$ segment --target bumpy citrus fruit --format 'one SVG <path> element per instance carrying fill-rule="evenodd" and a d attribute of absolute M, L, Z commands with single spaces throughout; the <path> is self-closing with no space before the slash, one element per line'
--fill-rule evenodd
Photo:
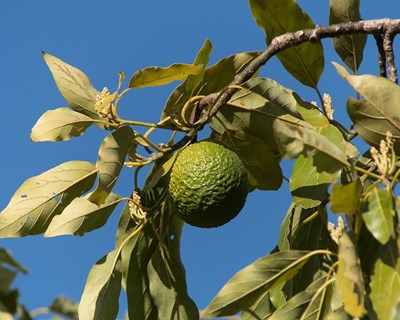
<path fill-rule="evenodd" d="M 247 197 L 247 172 L 242 161 L 237 154 L 221 145 L 207 141 L 202 141 L 188 146 L 179 154 L 172 169 L 169 185 L 169 190 L 177 213 L 184 221 L 194 226 L 206 228 L 217 227 L 226 223 L 235 217 L 242 209 Z"/>

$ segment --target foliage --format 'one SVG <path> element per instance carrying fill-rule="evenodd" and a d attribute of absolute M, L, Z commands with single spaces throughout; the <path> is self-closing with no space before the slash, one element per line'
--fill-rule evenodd
<path fill-rule="evenodd" d="M 390 42 L 400 31 L 378 27 L 342 29 L 360 20 L 360 0 L 330 0 L 329 24 L 341 24 L 323 37 L 332 37 L 333 48 L 349 70 L 336 63 L 337 81 L 346 81 L 355 91 L 355 96 L 347 100 L 347 111 L 352 123 L 350 128 L 334 119 L 331 97 L 319 91 L 318 82 L 324 70 L 324 51 L 318 32 L 322 30 L 294 0 L 249 0 L 250 9 L 259 27 L 265 31 L 267 51 L 240 53 L 224 58 L 212 66 L 207 66 L 212 49 L 211 41 L 207 39 L 192 64 L 176 63 L 166 67 L 151 67 L 135 72 L 123 90 L 125 74 L 120 73 L 116 92 L 95 89 L 84 72 L 47 53 L 42 53 L 59 89 L 69 106 L 48 111 L 43 114 L 32 129 L 31 140 L 36 141 L 64 141 L 81 136 L 93 125 L 105 132 L 96 163 L 84 161 L 69 161 L 24 181 L 0 215 L 0 237 L 83 235 L 105 225 L 119 203 L 125 203 L 119 221 L 114 250 L 105 253 L 91 269 L 78 307 L 66 298 L 57 298 L 48 310 L 73 319 L 113 319 L 117 317 L 119 292 L 124 288 L 128 299 L 128 319 L 199 319 L 200 313 L 187 291 L 184 267 L 180 258 L 180 245 L 183 222 L 174 211 L 168 192 L 169 175 L 179 150 L 196 141 L 196 133 L 206 126 L 212 128 L 209 140 L 223 143 L 239 155 L 246 167 L 251 190 L 278 190 L 284 180 L 280 163 L 286 158 L 295 159 L 292 173 L 288 181 L 293 199 L 282 225 L 275 249 L 238 272 L 221 290 L 201 314 L 203 318 L 238 315 L 243 319 L 398 319 L 400 312 L 400 242 L 399 238 L 400 200 L 396 193 L 400 170 L 398 157 L 400 153 L 400 88 L 393 80 L 397 79 Z M 119 101 L 134 89 L 167 84 L 176 81 L 181 82 L 168 98 L 157 124 L 121 118 L 118 112 Z M 5 249 L 0 250 L 0 316 L 10 320 L 17 312 L 20 319 L 31 319 L 30 315 L 18 301 L 18 291 L 10 287 L 17 273 L 26 272 Z M 271 48 L 286 70 L 301 83 L 315 90 L 318 103 L 307 102 L 301 95 L 271 79 L 256 76 Z M 378 75 L 359 75 L 358 70 L 362 62 L 367 33 L 374 34 L 379 43 L 383 41 L 387 65 L 381 62 L 381 70 L 387 67 L 391 80 Z M 116 195 L 113 190 L 123 167 L 132 168 L 136 186 L 130 195 Z M 150 134 L 160 128 L 171 134 L 164 143 L 154 144 Z M 139 170 L 145 166 L 152 166 L 144 185 L 138 185 Z M 140 134 L 136 127 L 148 127 L 146 134 Z M 354 144 L 358 135 L 366 144 Z M 333 217 L 338 221 L 337 225 L 327 221 Z M 310 28 L 312 37 L 304 39 Z M 184 136 L 176 141 L 178 131 Z"/>

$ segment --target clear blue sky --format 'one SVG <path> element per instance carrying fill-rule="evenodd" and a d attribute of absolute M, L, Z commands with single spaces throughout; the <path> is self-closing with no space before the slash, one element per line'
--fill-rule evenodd
<path fill-rule="evenodd" d="M 67 105 L 58 91 L 41 55 L 42 49 L 79 68 L 89 75 L 95 87 L 100 90 L 105 86 L 115 90 L 120 69 L 125 72 L 128 79 L 138 69 L 149 66 L 166 66 L 176 62 L 191 63 L 205 39 L 209 37 L 214 47 L 211 63 L 231 54 L 246 51 L 263 50 L 265 46 L 263 33 L 252 19 L 247 1 L 216 0 L 190 1 L 136 1 L 72 0 L 68 1 L 44 0 L 30 1 L 3 1 L 0 16 L 0 32 L 2 43 L 0 55 L 0 77 L 2 121 L 2 148 L 0 162 L 2 179 L 0 207 L 4 208 L 15 191 L 24 180 L 68 160 L 96 161 L 98 148 L 105 133 L 93 127 L 81 138 L 63 143 L 31 143 L 29 137 L 31 128 L 44 111 Z M 182 258 L 186 267 L 189 292 L 200 308 L 204 308 L 227 280 L 243 267 L 269 252 L 275 245 L 281 221 L 290 203 L 289 187 L 286 182 L 278 192 L 254 192 L 249 195 L 246 205 L 240 216 L 224 227 L 208 230 L 185 226 L 182 242 Z M 20 290 L 22 301 L 31 309 L 49 304 L 55 296 L 62 294 L 79 300 L 90 268 L 104 254 L 113 249 L 120 206 L 105 227 L 79 238 L 69 236 L 45 239 L 40 236 L 17 239 L 0 239 L 0 247 L 7 247 L 22 264 L 30 270 L 30 274 L 19 276 L 15 284 Z M 156 122 L 173 85 L 162 88 L 151 88 L 133 92 L 122 107 L 124 116 L 145 121 Z M 336 115 L 346 122 L 344 110 L 345 100 L 352 92 L 333 70 L 330 61 L 338 61 L 328 41 L 324 42 L 326 53 L 326 69 L 320 83 L 321 92 L 332 92 Z M 263 70 L 261 74 L 270 77 L 295 90 L 308 100 L 317 100 L 314 93 L 289 77 L 274 58 Z M 372 4 L 363 3 L 362 16 L 366 18 L 395 17 L 400 10 L 399 2 L 387 0 Z M 319 1 L 316 9 L 314 1 L 298 1 L 318 24 L 327 24 L 329 0 Z M 377 73 L 376 52 L 370 38 L 362 73 Z M 115 191 L 128 196 L 132 187 L 132 172 L 125 170 Z M 290 162 L 284 162 L 285 175 L 290 177 Z M 126 307 L 122 298 L 121 310 Z"/>

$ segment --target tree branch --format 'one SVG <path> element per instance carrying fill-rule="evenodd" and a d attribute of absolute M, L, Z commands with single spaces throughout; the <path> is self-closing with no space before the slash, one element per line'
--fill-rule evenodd
<path fill-rule="evenodd" d="M 386 54 L 383 45 L 383 39 L 381 34 L 374 34 L 374 38 L 375 38 L 378 50 L 378 60 L 380 75 L 382 77 L 387 77 L 386 66 Z"/>
<path fill-rule="evenodd" d="M 389 75 L 389 79 L 397 84 L 398 80 L 397 71 L 394 61 L 395 57 L 394 58 L 393 45 L 393 41 L 395 37 L 396 34 L 389 31 L 384 35 L 383 43 L 383 47 L 386 55 L 387 67 Z"/>
<path fill-rule="evenodd" d="M 280 36 L 273 38 L 267 49 L 250 63 L 241 73 L 237 74 L 231 85 L 239 85 L 250 79 L 269 59 L 278 53 L 288 48 L 307 42 L 318 42 L 325 38 L 331 38 L 343 35 L 358 33 L 367 34 L 389 34 L 393 37 L 400 32 L 400 19 L 378 19 L 374 20 L 369 20 L 354 22 L 336 24 L 328 26 L 316 26 L 315 28 L 286 33 Z M 212 109 L 209 115 L 211 117 L 217 113 L 220 107 L 226 103 L 238 89 L 229 89 L 222 94 L 217 101 L 214 100 L 215 94 L 210 98 L 209 96 L 198 102 L 198 107 L 203 108 L 209 105 L 213 105 Z M 203 127 L 208 120 L 204 115 L 199 124 L 199 130 Z M 390 43 L 390 51 L 389 46 L 385 52 L 386 54 L 392 52 L 391 47 L 391 41 L 387 45 L 388 47 Z M 395 67 L 392 63 L 392 74 L 395 74 Z M 394 56 L 392 56 L 392 62 L 394 62 Z"/>
<path fill-rule="evenodd" d="M 273 38 L 267 49 L 258 56 L 241 72 L 237 74 L 230 85 L 240 85 L 251 78 L 269 59 L 285 49 L 307 42 L 318 42 L 325 38 L 331 38 L 343 35 L 359 33 L 366 34 L 373 34 L 378 41 L 378 47 L 383 34 L 386 38 L 382 40 L 383 51 L 380 50 L 381 60 L 380 64 L 381 68 L 381 75 L 383 72 L 382 63 L 387 60 L 391 79 L 397 81 L 397 71 L 394 64 L 394 56 L 392 48 L 393 38 L 400 33 L 400 19 L 376 19 L 345 23 L 335 24 L 327 26 L 317 26 L 311 29 L 300 30 L 295 32 L 289 32 Z M 172 152 L 178 149 L 187 143 L 195 137 L 197 131 L 202 129 L 209 120 L 212 117 L 217 113 L 221 106 L 227 103 L 234 93 L 240 89 L 230 88 L 220 93 L 211 93 L 196 103 L 191 113 L 190 122 L 193 127 L 182 139 L 172 146 L 166 149 L 167 152 Z M 205 114 L 201 111 L 208 106 L 212 106 L 211 111 Z M 164 153 L 156 153 L 155 158 L 162 157 Z M 387 56 L 386 60 L 383 56 Z"/>

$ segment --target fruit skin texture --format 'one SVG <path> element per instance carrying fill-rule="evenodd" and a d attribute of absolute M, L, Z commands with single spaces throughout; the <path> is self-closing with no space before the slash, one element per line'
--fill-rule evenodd
<path fill-rule="evenodd" d="M 242 161 L 237 154 L 230 150 L 219 144 L 207 141 L 202 141 L 188 146 L 179 154 L 172 168 L 169 186 L 169 191 L 176 211 L 183 221 L 194 226 L 205 228 L 217 227 L 225 224 L 238 215 L 245 203 L 248 191 L 247 186 L 247 171 Z"/>

